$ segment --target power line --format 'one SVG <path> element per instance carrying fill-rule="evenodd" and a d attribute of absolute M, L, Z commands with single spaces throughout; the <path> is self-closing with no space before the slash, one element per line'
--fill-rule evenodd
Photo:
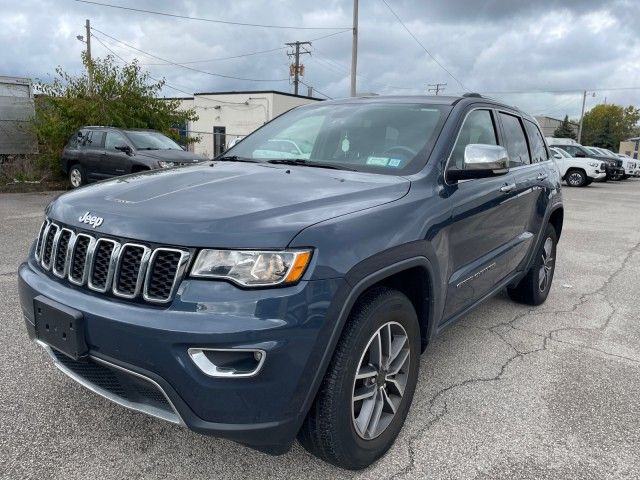
<path fill-rule="evenodd" d="M 326 98 L 330 100 L 333 100 L 333 98 L 314 87 L 313 87 L 310 85 L 301 80 L 299 80 L 299 82 L 308 87 L 313 89 L 313 91 L 318 93 Z"/>
<path fill-rule="evenodd" d="M 231 56 L 215 58 L 203 60 L 188 61 L 178 62 L 184 65 L 191 64 L 215 62 L 216 61 L 221 61 L 241 58 L 279 51 L 286 50 L 287 48 L 285 45 L 284 47 L 280 47 L 241 54 Z M 312 42 L 318 41 L 323 39 L 337 35 L 351 30 L 352 29 L 347 29 L 321 36 L 310 40 Z M 152 66 L 157 66 L 168 65 L 165 63 L 141 63 L 141 65 Z"/>
<path fill-rule="evenodd" d="M 110 4 L 86 0 L 75 0 L 76 2 L 111 8 L 150 14 L 169 17 L 176 18 L 214 23 L 239 26 L 279 29 L 304 30 L 337 30 L 343 29 L 353 30 L 349 27 L 325 27 L 294 26 L 282 25 L 261 24 L 238 22 L 214 19 L 199 17 L 195 17 L 150 10 Z"/>
<path fill-rule="evenodd" d="M 184 68 L 188 70 L 212 76 L 243 81 L 260 82 L 275 82 L 288 81 L 288 78 L 274 79 L 260 79 L 240 77 L 215 73 L 202 70 L 183 64 L 171 61 L 137 48 L 97 29 L 91 26 L 91 30 L 99 33 L 129 48 L 151 57 L 165 62 L 168 64 Z"/>
<path fill-rule="evenodd" d="M 402 26 L 423 50 L 427 53 L 432 60 L 439 66 L 453 79 L 458 83 L 463 90 L 467 90 L 467 89 L 458 78 L 457 78 L 443 65 L 438 61 L 435 57 L 410 30 L 392 8 L 387 2 L 386 0 L 381 0 L 387 7 L 394 16 Z"/>

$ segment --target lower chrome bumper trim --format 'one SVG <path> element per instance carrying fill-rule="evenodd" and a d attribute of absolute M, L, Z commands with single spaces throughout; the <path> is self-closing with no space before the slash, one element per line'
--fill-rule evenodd
<path fill-rule="evenodd" d="M 164 390 L 158 383 L 148 377 L 120 366 L 96 357 L 90 356 L 91 360 L 113 369 L 119 370 L 143 380 L 149 383 L 163 394 L 173 411 L 173 413 L 164 410 L 153 406 L 131 401 L 106 390 L 82 377 L 65 366 L 57 359 L 50 346 L 36 338 L 35 343 L 43 347 L 53 360 L 55 366 L 66 375 L 91 391 L 109 400 L 126 408 L 144 413 L 151 416 L 176 424 L 184 426 L 185 424 L 176 409 L 173 403 Z"/>

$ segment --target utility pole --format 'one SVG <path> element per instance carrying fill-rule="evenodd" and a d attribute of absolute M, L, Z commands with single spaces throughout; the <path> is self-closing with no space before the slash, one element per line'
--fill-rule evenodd
<path fill-rule="evenodd" d="M 581 114 L 578 132 L 577 138 L 577 142 L 581 144 L 581 139 L 583 127 L 584 114 L 586 101 L 587 92 L 585 89 L 583 92 L 583 97 Z"/>
<path fill-rule="evenodd" d="M 437 83 L 433 84 L 428 84 L 428 92 L 434 92 L 437 97 L 442 90 L 442 92 L 446 89 L 443 87 L 446 87 L 447 83 Z"/>
<path fill-rule="evenodd" d="M 300 55 L 311 54 L 310 50 L 303 49 L 301 52 L 300 46 L 304 47 L 306 45 L 311 46 L 311 42 L 307 41 L 303 42 L 297 41 L 284 44 L 294 49 L 294 52 L 289 52 L 286 54 L 290 57 L 294 57 L 294 63 L 290 67 L 290 76 L 294 76 L 294 93 L 298 95 L 300 82 L 299 77 L 304 75 L 304 65 L 300 65 Z"/>
<path fill-rule="evenodd" d="M 353 27 L 352 50 L 351 75 L 351 86 L 350 95 L 355 98 L 356 94 L 357 65 L 358 32 L 358 14 L 359 0 L 354 0 L 353 11 Z"/>
<path fill-rule="evenodd" d="M 91 95 L 93 88 L 92 58 L 91 51 L 91 33 L 90 20 L 86 18 L 86 52 L 87 60 L 88 82 L 88 91 Z"/>

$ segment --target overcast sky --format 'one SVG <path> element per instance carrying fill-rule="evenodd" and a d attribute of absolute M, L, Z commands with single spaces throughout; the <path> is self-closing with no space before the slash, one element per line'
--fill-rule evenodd
<path fill-rule="evenodd" d="M 424 94 L 428 83 L 447 83 L 445 93 L 458 94 L 465 90 L 486 92 L 533 114 L 579 116 L 582 94 L 565 90 L 600 89 L 587 97 L 587 108 L 605 101 L 640 106 L 640 89 L 620 89 L 640 85 L 640 0 L 465 0 L 386 0 L 411 31 L 452 75 L 436 64 L 400 24 L 381 0 L 360 0 L 358 91 L 385 94 Z M 146 14 L 64 0 L 0 0 L 0 75 L 25 76 L 47 80 L 58 65 L 70 72 L 81 72 L 80 54 L 85 45 L 75 38 L 83 34 L 86 17 L 95 29 L 151 54 L 178 63 L 206 60 L 189 66 L 222 75 L 263 80 L 287 79 L 289 62 L 285 49 L 223 61 L 215 59 L 282 47 L 285 42 L 313 40 L 352 26 L 352 0 L 207 0 L 172 1 L 162 0 L 96 0 L 104 3 L 228 21 L 304 27 L 336 27 L 336 30 L 297 30 L 227 25 Z M 289 81 L 246 81 L 218 77 L 166 64 L 120 44 L 96 31 L 95 35 L 125 60 L 138 58 L 155 77 L 165 77 L 168 83 L 187 92 L 269 89 L 293 91 Z M 302 57 L 306 68 L 304 81 L 330 97 L 343 97 L 349 94 L 349 72 L 351 57 L 351 31 L 313 41 L 312 54 Z M 108 55 L 106 48 L 94 39 L 91 44 L 94 56 Z M 185 96 L 180 92 L 166 87 L 166 96 Z M 542 92 L 563 92 L 518 94 L 501 92 Z"/>

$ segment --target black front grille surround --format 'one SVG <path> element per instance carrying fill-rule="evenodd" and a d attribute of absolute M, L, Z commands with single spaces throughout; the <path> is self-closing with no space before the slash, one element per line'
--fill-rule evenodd
<path fill-rule="evenodd" d="M 56 277 L 67 280 L 74 285 L 87 288 L 93 291 L 131 300 L 140 299 L 150 303 L 163 304 L 171 301 L 179 284 L 185 273 L 190 257 L 190 251 L 177 248 L 160 246 L 154 248 L 136 243 L 122 242 L 115 239 L 74 231 L 46 219 L 38 236 L 35 252 L 36 261 L 46 271 L 51 271 Z"/>

